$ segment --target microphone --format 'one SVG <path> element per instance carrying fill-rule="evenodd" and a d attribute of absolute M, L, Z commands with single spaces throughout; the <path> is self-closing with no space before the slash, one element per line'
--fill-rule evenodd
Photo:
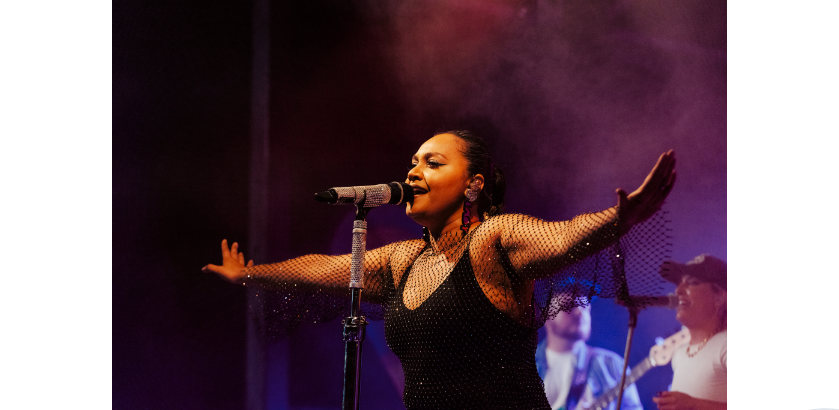
<path fill-rule="evenodd" d="M 372 208 L 377 207 L 383 204 L 400 204 L 413 201 L 414 195 L 413 189 L 409 184 L 398 182 L 393 182 L 388 184 L 384 184 L 364 186 L 342 187 L 331 188 L 325 191 L 319 192 L 315 194 L 315 200 L 322 202 L 333 204 L 360 204 L 366 191 L 366 197 L 363 204 L 363 208 Z"/>
<path fill-rule="evenodd" d="M 675 309 L 679 303 L 678 298 L 675 294 L 671 293 L 665 296 L 629 296 L 632 305 L 639 307 L 665 307 L 669 309 Z M 625 306 L 629 305 L 624 301 L 619 299 L 619 303 Z"/>

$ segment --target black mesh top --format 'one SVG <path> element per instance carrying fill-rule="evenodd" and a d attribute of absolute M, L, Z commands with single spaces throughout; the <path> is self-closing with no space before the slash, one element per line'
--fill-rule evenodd
<path fill-rule="evenodd" d="M 466 250 L 449 275 L 420 306 L 409 310 L 403 301 L 405 285 L 409 275 L 405 275 L 389 301 L 389 308 L 385 315 L 385 332 L 388 344 L 401 361 L 405 376 L 404 404 L 409 409 L 550 409 L 535 365 L 536 329 L 521 325 L 499 311 L 487 298 L 475 278 L 467 245 Z M 424 252 L 430 255 L 435 252 L 429 245 Z"/>

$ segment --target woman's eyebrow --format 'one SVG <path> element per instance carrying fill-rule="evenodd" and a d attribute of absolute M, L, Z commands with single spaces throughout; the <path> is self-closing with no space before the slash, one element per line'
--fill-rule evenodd
<path fill-rule="evenodd" d="M 422 155 L 427 160 L 432 157 L 435 156 L 439 156 L 442 160 L 447 160 L 447 158 L 444 154 L 437 152 L 428 152 Z M 417 161 L 418 159 L 418 155 L 414 154 L 411 159 L 413 161 Z"/>
<path fill-rule="evenodd" d="M 439 156 L 441 159 L 446 160 L 447 158 L 444 154 L 437 152 L 429 152 L 424 155 L 424 157 L 427 159 L 433 156 Z"/>

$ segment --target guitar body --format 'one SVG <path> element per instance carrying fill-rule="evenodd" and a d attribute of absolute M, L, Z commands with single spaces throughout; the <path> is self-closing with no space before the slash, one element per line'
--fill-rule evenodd
<path fill-rule="evenodd" d="M 631 372 L 626 378 L 625 388 L 632 384 L 649 370 L 653 367 L 662 366 L 670 363 L 675 350 L 689 343 L 690 339 L 690 334 L 686 327 L 667 338 L 662 344 L 653 346 L 650 350 L 649 356 L 643 361 L 636 365 Z M 620 386 L 617 385 L 594 400 L 587 401 L 585 395 L 579 402 L 575 410 L 602 410 L 618 397 Z"/>

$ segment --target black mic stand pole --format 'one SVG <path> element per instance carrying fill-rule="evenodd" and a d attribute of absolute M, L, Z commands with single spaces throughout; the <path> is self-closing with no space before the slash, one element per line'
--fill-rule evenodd
<path fill-rule="evenodd" d="M 628 366 L 628 360 L 635 329 L 637 323 L 638 307 L 630 297 L 625 271 L 625 254 L 619 241 L 614 245 L 616 257 L 613 261 L 613 268 L 620 279 L 619 299 L 625 300 L 629 313 L 628 333 L 624 356 L 624 360 L 621 375 L 620 387 L 618 391 L 617 405 L 616 410 L 620 410 L 625 386 L 626 376 L 626 370 Z"/>
<path fill-rule="evenodd" d="M 367 193 L 365 189 L 361 201 L 355 205 L 357 209 L 353 227 L 351 274 L 349 286 L 351 293 L 351 310 L 350 317 L 345 318 L 342 322 L 343 326 L 343 339 L 345 343 L 345 356 L 342 410 L 357 410 L 359 406 L 360 376 L 362 347 L 362 343 L 365 339 L 366 319 L 360 315 L 360 299 L 363 288 L 363 266 L 366 241 L 367 223 L 365 219 L 367 213 L 371 208 L 363 208 L 367 198 Z"/>
<path fill-rule="evenodd" d="M 628 365 L 628 360 L 635 329 L 637 324 L 638 309 L 630 302 L 628 307 L 629 313 L 628 333 L 624 356 L 623 369 L 622 367 L 621 378 L 616 410 L 620 410 L 625 386 L 626 372 Z"/>

